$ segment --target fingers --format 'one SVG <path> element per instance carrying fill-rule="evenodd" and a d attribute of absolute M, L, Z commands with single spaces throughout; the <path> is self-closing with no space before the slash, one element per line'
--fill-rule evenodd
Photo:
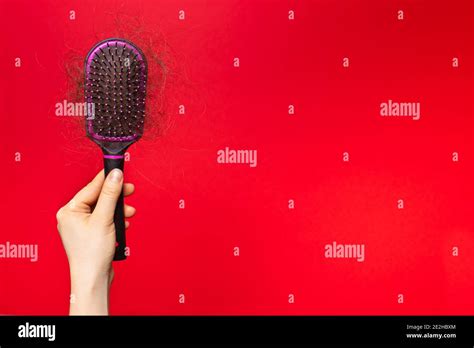
<path fill-rule="evenodd" d="M 123 187 L 124 192 L 124 196 L 128 196 L 134 193 L 135 189 L 135 188 L 134 184 L 130 183 L 125 183 Z"/>
<path fill-rule="evenodd" d="M 129 218 L 135 215 L 136 211 L 137 210 L 133 207 L 129 205 L 125 204 L 124 209 L 124 214 L 125 218 Z"/>
<path fill-rule="evenodd" d="M 129 218 L 135 215 L 137 209 L 132 206 L 125 204 L 124 207 L 124 212 L 125 218 Z M 125 228 L 127 228 L 130 226 L 130 222 L 129 221 L 125 221 Z"/>
<path fill-rule="evenodd" d="M 97 217 L 103 219 L 105 223 L 113 223 L 114 212 L 117 201 L 122 191 L 123 181 L 123 175 L 122 171 L 118 169 L 115 169 L 110 172 L 105 180 L 97 202 L 96 206 L 92 215 Z"/>
<path fill-rule="evenodd" d="M 73 210 L 76 209 L 86 208 L 90 209 L 97 201 L 104 181 L 104 172 L 100 171 L 91 182 L 78 192 L 70 202 L 69 201 L 68 207 Z"/>
<path fill-rule="evenodd" d="M 134 216 L 136 212 L 136 209 L 133 207 L 129 205 L 125 204 L 124 208 L 124 212 L 125 218 L 129 218 Z M 129 221 L 125 221 L 125 228 L 127 228 L 130 226 L 130 222 Z"/>
<path fill-rule="evenodd" d="M 106 182 L 104 179 L 104 172 L 102 169 L 94 178 L 93 180 L 77 193 L 69 203 L 58 211 L 57 216 L 58 222 L 63 215 L 68 211 L 73 212 L 83 212 L 90 213 L 95 205 L 94 214 L 106 219 L 111 223 L 113 220 L 113 215 L 115 210 L 116 202 L 122 188 L 123 178 L 123 173 L 120 173 L 122 177 L 118 183 L 112 183 L 107 181 L 112 177 L 108 177 Z M 124 196 L 128 196 L 134 193 L 136 187 L 131 183 L 124 183 L 123 188 Z M 125 218 L 130 218 L 136 214 L 136 209 L 129 205 L 124 205 L 124 214 Z M 125 223 L 127 229 L 130 224 L 127 220 Z"/>

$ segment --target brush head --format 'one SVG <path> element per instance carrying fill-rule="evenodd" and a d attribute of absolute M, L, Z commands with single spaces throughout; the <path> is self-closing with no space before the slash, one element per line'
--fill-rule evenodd
<path fill-rule="evenodd" d="M 115 154 L 122 152 L 131 144 L 136 141 L 142 136 L 144 127 L 147 72 L 147 63 L 144 55 L 138 47 L 123 39 L 107 39 L 94 46 L 88 54 L 85 61 L 85 96 L 88 113 L 86 121 L 86 130 L 88 137 L 101 146 L 106 153 Z"/>

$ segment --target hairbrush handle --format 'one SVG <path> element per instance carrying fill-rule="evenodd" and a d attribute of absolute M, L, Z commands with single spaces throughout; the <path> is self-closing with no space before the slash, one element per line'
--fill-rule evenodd
<path fill-rule="evenodd" d="M 114 214 L 114 221 L 116 236 L 116 248 L 114 258 L 113 260 L 116 261 L 125 260 L 126 258 L 125 250 L 126 246 L 125 228 L 124 205 L 124 200 L 123 189 L 118 199 Z M 104 169 L 106 177 L 114 169 L 119 169 L 123 171 L 124 167 L 124 156 L 121 154 L 117 155 L 113 155 L 104 153 Z"/>

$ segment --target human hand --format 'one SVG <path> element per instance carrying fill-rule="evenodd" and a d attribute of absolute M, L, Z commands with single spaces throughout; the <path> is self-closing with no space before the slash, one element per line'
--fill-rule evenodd
<path fill-rule="evenodd" d="M 108 308 L 109 289 L 113 278 L 112 260 L 114 256 L 116 241 L 115 237 L 114 216 L 115 207 L 123 185 L 124 197 L 134 193 L 134 184 L 123 184 L 123 173 L 118 169 L 113 169 L 104 181 L 104 171 L 99 172 L 91 182 L 74 196 L 72 200 L 57 212 L 58 229 L 69 261 L 71 284 L 71 294 L 74 300 L 70 304 L 70 315 L 85 314 L 108 315 Z M 127 219 L 135 214 L 135 208 L 125 204 L 124 214 Z M 126 221 L 126 228 L 130 223 Z"/>

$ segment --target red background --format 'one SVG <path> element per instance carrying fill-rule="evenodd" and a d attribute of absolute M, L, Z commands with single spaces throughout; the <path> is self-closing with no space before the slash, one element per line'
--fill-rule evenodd
<path fill-rule="evenodd" d="M 55 214 L 102 166 L 100 151 L 73 119 L 55 116 L 55 103 L 63 101 L 71 87 L 64 71 L 75 55 L 81 61 L 97 41 L 113 36 L 138 37 L 139 45 L 154 37 L 153 51 L 167 50 L 163 59 L 168 68 L 165 101 L 152 104 L 148 136 L 130 148 L 131 161 L 126 163 L 126 180 L 136 184 L 136 194 L 128 200 L 138 211 L 128 231 L 129 260 L 115 264 L 116 276 L 112 291 L 111 312 L 119 314 L 474 314 L 474 232 L 472 216 L 473 178 L 473 124 L 472 119 L 473 1 L 137 1 L 0 1 L 2 47 L 0 51 L 1 191 L 0 242 L 39 244 L 39 262 L 22 259 L 0 259 L 0 314 L 67 314 L 69 295 L 68 265 L 56 227 Z M 226 147 L 258 150 L 258 167 L 216 164 L 216 151 Z M 421 102 L 421 119 L 379 117 L 379 104 L 388 100 Z M 365 243 L 365 261 L 323 258 L 325 243 Z M 350 57 L 350 68 L 342 67 L 342 57 Z M 288 104 L 295 104 L 295 115 L 288 116 Z M 177 19 L 181 8 L 187 13 L 184 22 Z M 405 20 L 397 21 L 397 10 L 404 10 Z M 452 68 L 452 57 L 459 57 L 460 67 Z M 177 114 L 180 103 L 186 106 L 186 115 Z M 288 21 L 288 10 L 295 10 L 295 21 Z M 240 68 L 233 68 L 233 57 L 240 57 Z M 295 199 L 295 210 L 288 210 L 288 199 Z M 397 199 L 404 199 L 405 209 L 397 209 Z M 177 302 L 181 292 L 187 297 L 184 305 Z M 15 68 L 15 57 L 21 57 L 22 68 Z M 345 150 L 350 154 L 350 162 L 341 161 Z M 22 162 L 14 162 L 14 153 L 21 152 Z M 452 162 L 452 152 L 459 152 L 459 162 Z M 452 256 L 452 247 L 459 246 L 459 257 Z M 158 111 L 167 116 L 156 125 Z M 397 303 L 397 294 L 404 294 L 405 303 Z M 69 10 L 76 11 L 76 20 L 69 20 Z M 240 257 L 233 256 L 233 247 L 240 247 Z M 288 294 L 295 294 L 295 304 L 288 303 Z M 178 208 L 180 198 L 186 201 L 186 209 Z"/>

